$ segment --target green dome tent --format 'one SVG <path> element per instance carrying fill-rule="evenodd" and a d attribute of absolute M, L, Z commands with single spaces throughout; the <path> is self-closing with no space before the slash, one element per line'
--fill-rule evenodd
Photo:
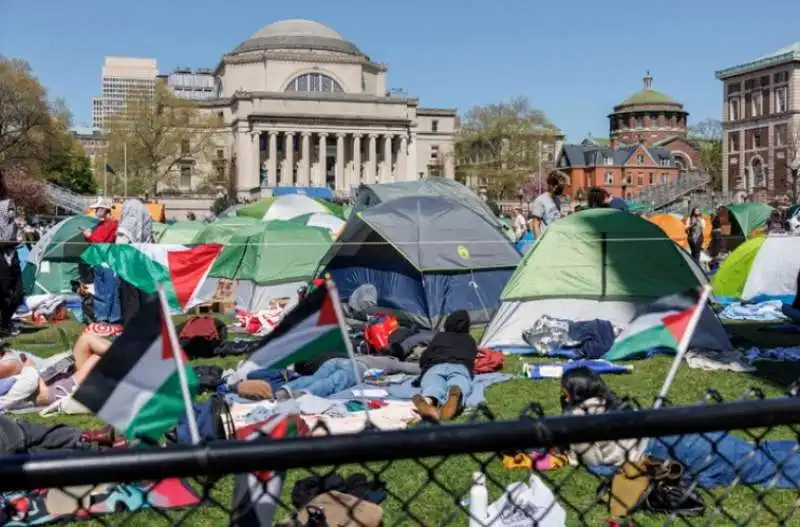
<path fill-rule="evenodd" d="M 199 293 L 202 298 L 213 298 L 221 280 L 235 281 L 237 306 L 253 312 L 268 309 L 273 300 L 285 298 L 295 301 L 297 297 L 297 290 L 311 280 L 322 258 L 331 246 L 332 241 L 327 229 L 302 225 L 290 222 L 275 221 L 271 222 L 260 222 L 260 229 L 249 228 L 246 233 L 233 236 L 218 257 Z"/>
<path fill-rule="evenodd" d="M 774 209 L 767 205 L 759 203 L 744 203 L 726 206 L 730 216 L 732 216 L 741 231 L 741 234 L 746 238 L 750 237 L 757 231 L 765 226 L 771 214 Z"/>
<path fill-rule="evenodd" d="M 345 221 L 338 217 L 328 214 L 318 213 L 314 213 L 295 217 L 290 220 L 290 222 L 313 227 L 319 227 L 328 230 L 332 237 L 337 236 L 345 226 Z"/>
<path fill-rule="evenodd" d="M 668 238 L 658 226 L 638 216 L 610 209 L 590 209 L 569 216 L 556 222 L 547 229 L 538 243 L 529 251 L 508 282 L 501 296 L 502 305 L 483 336 L 481 346 L 501 348 L 526 347 L 521 334 L 544 315 L 567 320 L 604 319 L 623 326 L 630 322 L 641 307 L 661 297 L 681 292 L 707 283 L 706 277 L 685 251 Z M 711 311 L 703 315 L 693 343 L 711 349 L 728 349 L 730 344 L 723 328 Z"/>
<path fill-rule="evenodd" d="M 343 217 L 342 207 L 333 203 L 323 200 L 317 200 L 301 194 L 289 194 L 277 197 L 268 197 L 240 208 L 236 212 L 237 216 L 243 216 L 261 220 L 273 220 L 277 219 L 286 220 L 305 214 L 320 213 L 331 214 L 339 217 Z"/>
<path fill-rule="evenodd" d="M 92 229 L 99 221 L 96 217 L 84 215 L 77 215 L 65 219 L 48 230 L 44 235 L 33 247 L 28 256 L 26 265 L 23 272 L 23 287 L 26 294 L 58 294 L 71 293 L 70 281 L 78 278 L 78 268 L 77 264 L 83 251 L 89 244 L 83 240 L 81 232 L 84 229 Z"/>
<path fill-rule="evenodd" d="M 242 216 L 233 216 L 235 217 L 222 218 L 205 225 L 203 229 L 198 232 L 191 242 L 191 244 L 211 243 L 218 243 L 225 244 L 233 237 L 237 235 L 252 231 L 256 232 L 265 224 L 261 221 L 250 217 Z"/>
<path fill-rule="evenodd" d="M 184 245 L 191 244 L 196 236 L 208 226 L 200 221 L 181 221 L 168 225 L 164 225 L 155 236 L 156 243 L 165 244 L 175 244 Z"/>

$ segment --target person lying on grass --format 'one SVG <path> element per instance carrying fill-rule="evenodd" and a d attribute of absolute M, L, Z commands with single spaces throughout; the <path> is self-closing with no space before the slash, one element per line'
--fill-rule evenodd
<path fill-rule="evenodd" d="M 670 460 L 681 464 L 689 480 L 704 488 L 732 485 L 736 482 L 747 485 L 768 485 L 774 488 L 800 488 L 800 457 L 797 440 L 769 440 L 756 444 L 723 432 L 665 436 L 650 439 L 641 454 L 642 440 L 633 439 L 576 444 L 569 445 L 570 464 L 581 464 L 596 473 L 610 474 L 627 461 L 635 462 L 645 457 L 660 460 Z M 618 398 L 599 376 L 586 367 L 577 367 L 565 372 L 561 380 L 563 413 L 569 415 L 600 414 L 613 411 L 631 411 L 625 400 Z"/>
<path fill-rule="evenodd" d="M 467 311 L 461 309 L 451 314 L 445 321 L 443 331 L 437 334 L 420 357 L 421 375 L 418 382 L 421 387 L 421 394 L 416 395 L 411 399 L 422 419 L 435 422 L 451 420 L 462 409 L 464 402 L 471 394 L 475 359 L 478 353 L 477 345 L 470 333 L 471 320 Z"/>
<path fill-rule="evenodd" d="M 0 455 L 21 454 L 65 450 L 101 450 L 111 448 L 125 448 L 129 443 L 122 437 L 117 436 L 111 428 L 107 426 L 99 428 L 84 430 L 61 424 L 42 424 L 29 422 L 23 419 L 16 419 L 0 415 Z"/>
<path fill-rule="evenodd" d="M 8 379 L 13 382 L 4 395 L 0 397 L 0 409 L 13 409 L 32 403 L 36 406 L 45 406 L 71 394 L 84 379 L 111 345 L 109 340 L 90 333 L 86 333 L 80 336 L 73 347 L 72 354 L 45 367 L 39 360 L 20 352 L 16 352 L 13 368 L 15 373 Z M 13 366 L 7 366 L 10 370 Z"/>

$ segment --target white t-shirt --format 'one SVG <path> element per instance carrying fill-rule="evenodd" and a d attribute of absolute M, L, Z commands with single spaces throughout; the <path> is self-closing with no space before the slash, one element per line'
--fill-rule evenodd
<path fill-rule="evenodd" d="M 542 224 L 540 229 L 544 231 L 546 227 L 561 218 L 560 201 L 557 197 L 550 196 L 550 193 L 543 193 L 534 200 L 531 211 L 534 217 L 538 218 Z"/>
<path fill-rule="evenodd" d="M 516 214 L 513 221 L 513 226 L 515 234 L 517 238 L 521 238 L 525 233 L 527 229 L 527 222 L 522 214 Z"/>

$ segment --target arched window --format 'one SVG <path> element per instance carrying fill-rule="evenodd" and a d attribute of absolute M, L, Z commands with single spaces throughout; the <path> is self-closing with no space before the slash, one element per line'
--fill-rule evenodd
<path fill-rule="evenodd" d="M 307 73 L 294 78 L 288 85 L 285 91 L 290 92 L 315 92 L 342 93 L 344 91 L 340 84 L 332 78 L 324 74 L 318 73 Z"/>

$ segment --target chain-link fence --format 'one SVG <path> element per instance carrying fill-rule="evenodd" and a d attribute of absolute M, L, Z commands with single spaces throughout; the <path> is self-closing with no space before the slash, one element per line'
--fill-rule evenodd
<path fill-rule="evenodd" d="M 540 405 L 532 402 L 517 420 L 497 420 L 486 406 L 455 424 L 416 424 L 399 431 L 378 431 L 369 427 L 357 434 L 334 435 L 319 423 L 309 428 L 298 414 L 276 414 L 258 424 L 259 438 L 215 442 L 197 447 L 171 446 L 9 456 L 0 459 L 0 488 L 3 498 L 3 525 L 38 525 L 53 521 L 91 520 L 100 525 L 326 525 L 330 526 L 427 525 L 543 526 L 578 525 L 795 525 L 800 471 L 796 424 L 800 421 L 800 397 L 765 399 L 759 391 L 750 391 L 743 400 L 726 403 L 712 390 L 699 405 L 640 410 L 629 400 L 628 408 L 586 415 L 543 416 Z"/>

